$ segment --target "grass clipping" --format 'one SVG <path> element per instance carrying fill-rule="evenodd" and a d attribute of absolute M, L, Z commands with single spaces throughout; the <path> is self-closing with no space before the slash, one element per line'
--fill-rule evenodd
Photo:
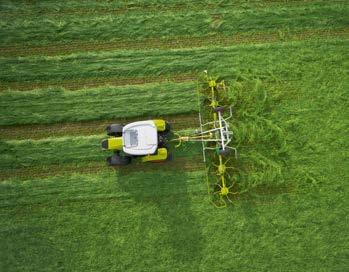
<path fill-rule="evenodd" d="M 277 105 L 281 95 L 280 90 L 274 89 L 268 84 L 264 84 L 260 79 L 239 77 L 229 83 L 228 99 L 233 107 L 233 118 L 230 124 L 234 134 L 233 143 L 238 151 L 238 158 L 235 163 L 236 170 L 232 178 L 238 185 L 238 189 L 240 193 L 246 192 L 259 187 L 278 187 L 284 183 L 283 169 L 285 168 L 287 156 L 287 147 L 285 133 L 280 124 L 273 120 L 272 112 L 273 106 Z"/>

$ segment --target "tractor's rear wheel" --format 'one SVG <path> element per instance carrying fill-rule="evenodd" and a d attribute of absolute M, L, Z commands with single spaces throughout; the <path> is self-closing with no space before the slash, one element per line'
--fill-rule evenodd
<path fill-rule="evenodd" d="M 163 138 L 167 143 L 167 140 L 169 140 L 171 133 L 171 128 L 170 124 L 166 122 L 165 126 L 165 130 L 160 132 L 159 133 L 159 139 L 160 137 Z"/>
<path fill-rule="evenodd" d="M 108 126 L 107 125 L 106 131 L 107 129 L 107 135 L 109 136 L 113 136 L 117 137 L 122 136 L 123 125 L 119 124 L 112 124 Z"/>
<path fill-rule="evenodd" d="M 167 122 L 165 122 L 165 128 L 164 133 L 169 133 L 171 128 L 170 124 Z"/>
<path fill-rule="evenodd" d="M 118 154 L 114 154 L 114 155 L 107 158 L 107 162 L 108 166 L 122 166 L 127 165 L 131 163 L 131 157 L 127 156 L 122 156 Z"/>

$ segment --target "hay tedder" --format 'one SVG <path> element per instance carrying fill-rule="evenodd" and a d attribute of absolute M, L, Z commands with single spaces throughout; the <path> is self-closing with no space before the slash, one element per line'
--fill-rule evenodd
<path fill-rule="evenodd" d="M 228 92 L 224 82 L 208 76 L 206 71 L 204 77 L 198 85 L 199 117 L 200 126 L 195 130 L 186 132 L 182 134 L 174 133 L 175 137 L 170 140 L 170 126 L 165 120 L 155 120 L 141 121 L 128 124 L 125 126 L 118 124 L 113 124 L 107 127 L 107 133 L 110 137 L 102 142 L 102 148 L 108 150 L 114 151 L 114 155 L 107 158 L 108 165 L 113 166 L 129 164 L 134 157 L 141 157 L 141 162 L 154 162 L 164 161 L 169 159 L 168 147 L 167 143 L 171 141 L 177 142 L 176 147 L 180 146 L 185 142 L 201 142 L 202 146 L 203 159 L 206 169 L 206 176 L 209 194 L 212 196 L 211 201 L 218 207 L 222 207 L 226 206 L 228 202 L 232 202 L 233 195 L 237 193 L 236 183 L 233 183 L 235 171 L 234 162 L 236 162 L 237 152 L 235 148 L 231 146 L 233 133 L 228 121 L 232 119 L 232 106 L 229 105 Z"/>
<path fill-rule="evenodd" d="M 173 141 L 178 141 L 177 148 L 184 142 L 201 142 L 202 146 L 203 160 L 205 162 L 208 193 L 212 196 L 211 200 L 216 207 L 225 207 L 228 202 L 232 202 L 233 195 L 237 194 L 236 184 L 233 180 L 234 169 L 237 169 L 233 166 L 237 158 L 237 149 L 231 146 L 233 133 L 228 122 L 232 117 L 232 106 L 229 105 L 228 90 L 224 82 L 208 76 L 205 70 L 204 80 L 198 86 L 199 116 L 200 127 L 194 131 L 182 135 L 176 134 L 177 138 Z"/>

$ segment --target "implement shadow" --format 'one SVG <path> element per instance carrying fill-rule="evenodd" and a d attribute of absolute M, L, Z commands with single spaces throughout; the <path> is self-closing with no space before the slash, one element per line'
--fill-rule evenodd
<path fill-rule="evenodd" d="M 156 211 L 160 215 L 162 228 L 165 226 L 166 232 L 161 234 L 156 238 L 162 245 L 160 250 L 169 250 L 171 257 L 171 267 L 175 267 L 187 270 L 196 267 L 200 261 L 201 252 L 204 244 L 204 240 L 200 226 L 191 208 L 191 201 L 190 192 L 188 186 L 188 181 L 191 177 L 179 167 L 177 171 L 165 171 L 161 170 L 145 172 L 141 172 L 137 175 L 124 168 L 118 168 L 116 174 L 118 178 L 118 183 L 123 191 L 127 192 L 139 206 L 150 207 L 155 205 Z M 153 231 L 147 230 L 142 227 L 141 232 Z M 153 168 L 151 163 L 146 166 Z M 145 222 L 150 219 L 143 218 Z M 154 169 L 159 169 L 156 165 Z M 159 254 L 155 251 L 154 254 Z"/>

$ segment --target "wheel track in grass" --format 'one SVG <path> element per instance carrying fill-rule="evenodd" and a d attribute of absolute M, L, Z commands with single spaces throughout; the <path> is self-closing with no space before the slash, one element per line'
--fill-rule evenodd
<path fill-rule="evenodd" d="M 58 165 L 50 165 L 42 167 L 34 166 L 36 167 L 25 167 L 14 169 L 4 169 L 0 175 L 0 181 L 11 179 L 22 180 L 37 178 L 43 178 L 60 175 L 69 175 L 74 173 L 79 174 L 88 174 L 104 172 L 112 172 L 119 173 L 126 176 L 129 173 L 137 172 L 162 171 L 172 171 L 181 169 L 183 171 L 197 171 L 204 170 L 204 164 L 201 156 L 195 156 L 191 157 L 182 157 L 165 162 L 159 163 L 131 163 L 130 165 L 119 167 L 111 167 L 107 166 L 105 161 L 99 161 L 82 164 L 70 163 Z"/>
<path fill-rule="evenodd" d="M 246 34 L 240 33 L 233 36 L 214 35 L 205 37 L 192 37 L 186 36 L 171 38 L 151 38 L 140 40 L 121 40 L 110 42 L 75 42 L 67 44 L 62 43 L 58 43 L 42 45 L 18 45 L 0 46 L 0 56 L 21 56 L 42 55 L 46 56 L 65 55 L 80 52 L 118 51 L 119 50 L 141 50 L 164 49 L 195 48 L 210 46 L 227 46 L 243 44 L 249 44 L 268 43 L 284 41 L 294 41 L 311 39 L 316 38 L 322 39 L 340 37 L 347 37 L 349 33 L 349 28 L 342 28 L 338 29 L 317 29 L 286 32 L 282 29 L 271 32 L 250 33 Z"/>
<path fill-rule="evenodd" d="M 169 122 L 173 130 L 178 130 L 196 127 L 198 126 L 198 118 L 197 114 L 185 114 L 181 115 L 166 115 L 157 117 L 155 116 L 141 117 L 127 118 L 108 120 L 89 121 L 83 122 L 62 123 L 42 125 L 41 124 L 35 125 L 20 125 L 0 126 L 0 140 L 23 139 L 41 139 L 50 137 L 69 136 L 77 136 L 101 134 L 105 132 L 106 126 L 112 123 L 126 123 L 140 120 L 161 118 Z"/>

